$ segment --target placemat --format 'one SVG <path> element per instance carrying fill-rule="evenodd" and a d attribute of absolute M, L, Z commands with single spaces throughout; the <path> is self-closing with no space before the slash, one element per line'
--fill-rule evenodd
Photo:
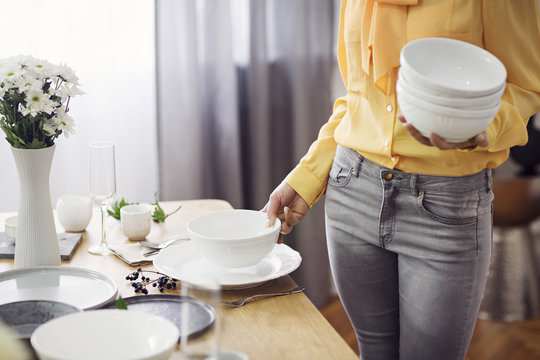
<path fill-rule="evenodd" d="M 65 261 L 71 259 L 75 251 L 80 243 L 82 239 L 82 233 L 58 233 L 59 246 L 60 250 L 61 260 Z M 5 232 L 0 232 L 0 259 L 13 259 L 15 250 L 15 243 L 7 243 L 8 241 L 6 238 Z"/>

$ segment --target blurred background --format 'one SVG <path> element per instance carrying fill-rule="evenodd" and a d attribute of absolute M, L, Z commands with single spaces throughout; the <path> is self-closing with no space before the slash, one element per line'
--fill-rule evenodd
<path fill-rule="evenodd" d="M 69 65 L 79 77 L 85 95 L 71 99 L 71 114 L 75 121 L 76 134 L 68 138 L 62 136 L 57 140 L 50 178 L 50 187 L 53 206 L 61 194 L 87 194 L 89 185 L 89 141 L 110 140 L 116 144 L 117 182 L 117 200 L 123 197 L 130 202 L 152 201 L 154 192 L 159 191 L 160 201 L 205 198 L 225 199 L 238 208 L 261 209 L 266 203 L 270 193 L 296 164 L 315 138 L 321 125 L 329 119 L 334 99 L 344 92 L 337 67 L 335 51 L 340 0 L 114 0 L 20 0 L 0 2 L 2 43 L 0 47 L 0 58 L 22 54 Z M 304 259 L 301 268 L 292 275 L 309 290 L 308 294 L 316 305 L 324 304 L 329 294 L 331 285 L 325 246 L 323 206 L 321 201 L 287 239 L 287 243 L 301 252 Z M 18 176 L 8 141 L 1 140 L 0 145 L 0 211 L 18 211 Z"/>

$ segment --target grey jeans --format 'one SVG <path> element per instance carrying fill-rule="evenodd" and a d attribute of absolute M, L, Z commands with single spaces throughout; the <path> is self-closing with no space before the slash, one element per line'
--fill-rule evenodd
<path fill-rule="evenodd" d="M 439 360 L 464 358 L 473 332 L 488 272 L 492 241 L 492 209 L 491 170 L 485 170 L 473 175 L 456 177 L 423 175 L 401 172 L 376 165 L 350 149 L 339 146 L 330 172 L 325 203 L 327 238 L 331 269 L 340 298 L 355 330 L 363 359 Z"/>

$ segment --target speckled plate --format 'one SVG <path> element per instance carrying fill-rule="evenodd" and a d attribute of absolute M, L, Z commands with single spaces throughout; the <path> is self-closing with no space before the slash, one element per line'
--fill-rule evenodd
<path fill-rule="evenodd" d="M 29 300 L 16 302 L 0 305 L 0 319 L 22 339 L 29 339 L 36 328 L 50 320 L 69 314 L 82 311 L 80 309 L 68 304 L 54 301 L 40 300 Z"/>
<path fill-rule="evenodd" d="M 192 297 L 168 294 L 155 294 L 153 295 L 142 295 L 123 298 L 126 301 L 129 311 L 139 311 L 163 317 L 172 322 L 177 326 L 181 337 L 183 332 L 181 324 L 182 312 L 184 306 L 188 307 L 190 322 L 187 326 L 187 334 L 190 339 L 201 335 L 213 325 L 216 316 L 214 308 L 205 302 Z M 116 308 L 116 304 L 108 304 L 105 308 L 113 309 Z"/>

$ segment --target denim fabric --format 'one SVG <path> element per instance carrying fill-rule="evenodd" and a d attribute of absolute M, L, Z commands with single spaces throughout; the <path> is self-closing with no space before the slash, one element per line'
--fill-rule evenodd
<path fill-rule="evenodd" d="M 485 170 L 474 175 L 451 177 L 405 173 L 376 165 L 350 149 L 339 146 L 330 172 L 325 203 L 327 237 L 331 268 L 339 295 L 356 332 L 363 360 L 387 359 L 426 360 L 463 359 L 469 344 L 477 317 L 488 272 L 492 240 L 492 209 L 491 170 Z"/>

